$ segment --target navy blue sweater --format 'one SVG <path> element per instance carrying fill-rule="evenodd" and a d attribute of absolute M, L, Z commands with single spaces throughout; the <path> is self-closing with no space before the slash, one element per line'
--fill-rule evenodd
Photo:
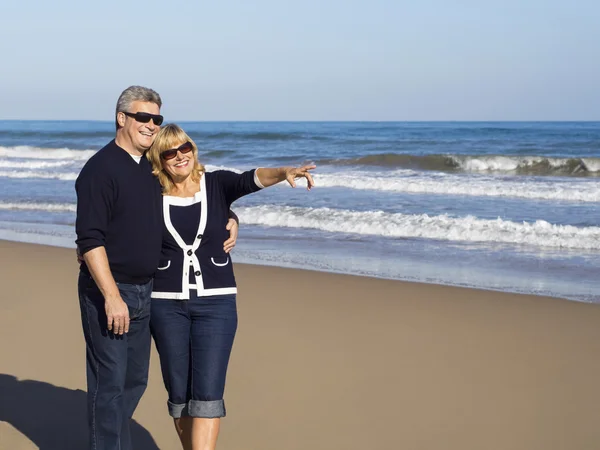
<path fill-rule="evenodd" d="M 75 183 L 77 195 L 76 242 L 82 254 L 101 246 L 105 247 L 111 271 L 116 282 L 141 284 L 150 280 L 157 268 L 161 250 L 162 228 L 162 203 L 161 188 L 157 178 L 152 175 L 150 162 L 143 156 L 139 164 L 113 140 L 93 156 L 84 166 Z M 82 263 L 81 270 L 89 274 L 88 268 Z"/>

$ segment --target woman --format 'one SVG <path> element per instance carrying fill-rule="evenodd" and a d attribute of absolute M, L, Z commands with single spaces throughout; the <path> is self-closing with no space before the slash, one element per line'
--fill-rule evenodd
<path fill-rule="evenodd" d="M 295 188 L 295 178 L 306 178 L 309 191 L 314 184 L 310 172 L 315 166 L 254 169 L 240 174 L 223 170 L 207 173 L 198 161 L 198 151 L 196 145 L 178 125 L 170 124 L 161 129 L 147 155 L 163 188 L 164 229 L 161 260 L 154 281 L 151 314 L 151 328 L 159 354 L 164 382 L 169 396 L 168 409 L 184 449 L 215 449 L 221 418 L 225 416 L 223 396 L 227 367 L 237 325 L 236 295 L 237 291 L 231 259 L 221 244 L 227 239 L 226 225 L 231 204 L 238 198 L 286 180 Z"/>

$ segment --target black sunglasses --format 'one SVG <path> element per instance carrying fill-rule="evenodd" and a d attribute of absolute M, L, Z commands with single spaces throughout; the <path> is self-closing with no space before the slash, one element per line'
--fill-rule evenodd
<path fill-rule="evenodd" d="M 157 115 L 143 112 L 133 113 L 127 112 L 123 112 L 126 116 L 134 118 L 137 121 L 141 123 L 148 123 L 151 119 L 156 126 L 160 126 L 163 122 L 164 119 L 162 115 Z"/>
<path fill-rule="evenodd" d="M 182 154 L 186 154 L 193 150 L 193 145 L 189 141 L 176 148 L 163 151 L 160 155 L 163 160 L 170 160 L 176 157 L 178 152 L 181 152 Z"/>

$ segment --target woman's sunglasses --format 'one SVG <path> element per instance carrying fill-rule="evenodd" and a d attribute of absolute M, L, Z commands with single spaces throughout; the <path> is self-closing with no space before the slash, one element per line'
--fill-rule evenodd
<path fill-rule="evenodd" d="M 193 150 L 193 145 L 189 141 L 176 148 L 163 151 L 160 155 L 162 159 L 166 161 L 172 159 L 176 157 L 178 152 L 181 152 L 182 154 L 186 154 Z"/>
<path fill-rule="evenodd" d="M 148 113 L 140 112 L 137 113 L 123 112 L 126 116 L 134 118 L 137 121 L 141 123 L 148 123 L 151 119 L 156 126 L 160 126 L 163 122 L 164 119 L 162 115 L 157 115 Z"/>

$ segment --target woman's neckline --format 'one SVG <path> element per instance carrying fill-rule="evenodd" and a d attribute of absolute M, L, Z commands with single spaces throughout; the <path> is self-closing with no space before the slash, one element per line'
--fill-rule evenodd
<path fill-rule="evenodd" d="M 200 194 L 201 190 L 201 179 L 200 177 L 200 181 L 196 183 L 195 187 L 199 190 L 192 195 L 193 196 L 187 195 L 183 196 L 166 194 L 165 197 L 174 198 L 192 199 L 196 199 Z"/>
<path fill-rule="evenodd" d="M 195 199 L 199 197 L 201 193 L 200 189 L 198 192 L 197 192 L 192 196 L 186 196 L 168 195 L 164 195 L 164 197 L 170 198 L 189 199 Z"/>

